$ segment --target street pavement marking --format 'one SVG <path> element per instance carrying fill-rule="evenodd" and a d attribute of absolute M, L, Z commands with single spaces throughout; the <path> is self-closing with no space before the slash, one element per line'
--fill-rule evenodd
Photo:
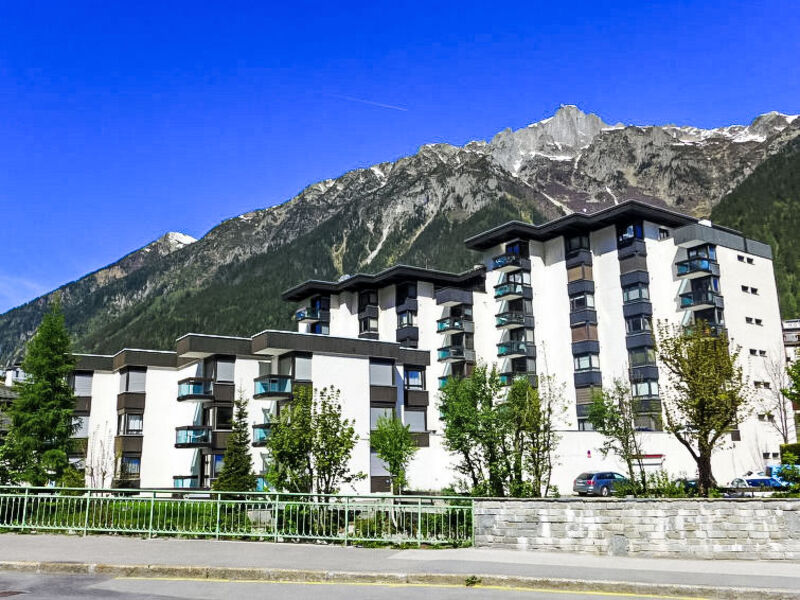
<path fill-rule="evenodd" d="M 676 596 L 645 594 L 621 592 L 612 592 L 581 590 L 569 590 L 545 588 L 536 588 L 515 586 L 485 585 L 478 584 L 473 586 L 450 584 L 356 582 L 336 581 L 289 581 L 244 579 L 204 578 L 180 577 L 130 577 L 120 576 L 113 579 L 118 580 L 141 580 L 206 582 L 221 583 L 269 584 L 278 585 L 323 585 L 385 587 L 391 587 L 396 588 L 411 587 L 461 589 L 473 589 L 540 593 L 584 595 L 604 597 L 639 598 L 651 600 L 712 600 L 708 598 L 696 596 Z"/>

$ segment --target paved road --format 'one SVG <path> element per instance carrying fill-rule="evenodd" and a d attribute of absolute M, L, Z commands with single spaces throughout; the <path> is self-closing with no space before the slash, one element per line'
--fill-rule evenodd
<path fill-rule="evenodd" d="M 318 584 L 289 584 L 209 581 L 205 580 L 167 580 L 110 578 L 80 575 L 53 575 L 0 572 L 0 598 L 7 597 L 22 600 L 56 600 L 76 598 L 95 600 L 177 600 L 228 600 L 235 598 L 274 600 L 309 600 L 323 598 L 327 600 L 540 600 L 550 599 L 569 600 L 635 600 L 642 597 L 627 595 L 616 596 L 612 594 L 572 593 L 525 590 L 521 591 L 494 589 L 456 587 Z M 653 600 L 655 596 L 647 596 L 647 600 Z"/>

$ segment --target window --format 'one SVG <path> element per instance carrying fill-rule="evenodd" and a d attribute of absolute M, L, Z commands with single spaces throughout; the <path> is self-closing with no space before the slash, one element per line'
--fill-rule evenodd
<path fill-rule="evenodd" d="M 224 407 L 216 407 L 215 412 L 216 410 L 215 418 L 214 429 L 227 431 L 232 429 L 233 415 L 233 407 Z"/>
<path fill-rule="evenodd" d="M 89 416 L 73 416 L 73 424 L 75 428 L 72 434 L 72 437 L 77 438 L 89 438 Z"/>
<path fill-rule="evenodd" d="M 742 292 L 747 293 L 749 293 L 749 287 L 744 285 L 742 285 L 741 288 Z"/>
<path fill-rule="evenodd" d="M 763 326 L 763 320 L 758 318 L 755 319 L 755 324 L 759 326 Z"/>
<path fill-rule="evenodd" d="M 426 410 L 412 410 L 406 409 L 404 414 L 405 424 L 411 427 L 409 428 L 411 432 L 423 432 L 427 431 L 426 422 Z"/>
<path fill-rule="evenodd" d="M 216 362 L 216 368 L 215 381 L 222 382 L 234 382 L 234 375 L 235 359 L 218 359 Z"/>
<path fill-rule="evenodd" d="M 369 306 L 378 306 L 378 294 L 377 290 L 365 290 L 360 292 L 359 291 L 358 304 L 358 308 L 359 312 L 363 311 Z"/>
<path fill-rule="evenodd" d="M 120 392 L 145 393 L 146 369 L 129 369 L 121 372 L 120 385 Z"/>
<path fill-rule="evenodd" d="M 92 372 L 75 372 L 72 377 L 72 386 L 76 396 L 81 397 L 87 397 L 91 396 L 92 376 Z"/>
<path fill-rule="evenodd" d="M 753 263 L 754 265 L 754 259 L 749 257 L 747 257 L 746 260 L 747 263 L 752 265 Z"/>
<path fill-rule="evenodd" d="M 118 435 L 142 435 L 143 429 L 143 415 L 139 414 L 130 414 L 124 413 L 119 415 L 118 430 Z"/>
<path fill-rule="evenodd" d="M 294 360 L 294 379 L 304 381 L 312 381 L 312 359 L 311 355 L 295 355 Z"/>
<path fill-rule="evenodd" d="M 570 311 L 573 312 L 585 309 L 593 309 L 595 306 L 593 294 L 585 293 L 570 297 Z"/>
<path fill-rule="evenodd" d="M 649 288 L 647 284 L 639 282 L 622 288 L 623 296 L 623 302 L 626 303 L 649 300 Z"/>
<path fill-rule="evenodd" d="M 405 387 L 408 389 L 412 389 L 425 390 L 425 367 L 407 366 L 405 368 Z"/>
<path fill-rule="evenodd" d="M 404 304 L 408 300 L 417 298 L 417 288 L 416 283 L 404 283 L 402 284 L 398 284 L 396 290 L 396 303 L 398 306 Z"/>
<path fill-rule="evenodd" d="M 310 324 L 309 329 L 309 333 L 323 335 L 329 335 L 330 330 L 329 323 L 323 322 L 318 322 Z"/>
<path fill-rule="evenodd" d="M 577 265 L 577 266 L 567 269 L 568 278 L 568 282 L 572 283 L 571 282 L 583 280 L 593 280 L 593 271 L 591 265 Z"/>
<path fill-rule="evenodd" d="M 415 311 L 404 311 L 397 314 L 398 323 L 397 326 L 399 328 L 410 327 L 414 326 L 416 313 Z"/>
<path fill-rule="evenodd" d="M 359 320 L 359 333 L 374 333 L 378 332 L 378 319 L 376 318 L 366 317 Z"/>
<path fill-rule="evenodd" d="M 599 355 L 592 353 L 583 354 L 574 356 L 574 370 L 577 372 L 599 369 Z"/>
<path fill-rule="evenodd" d="M 631 367 L 650 366 L 655 365 L 655 351 L 651 348 L 641 348 L 629 351 L 629 359 Z"/>
<path fill-rule="evenodd" d="M 755 356 L 757 356 L 758 353 L 756 349 L 751 348 L 749 351 L 750 355 Z"/>
<path fill-rule="evenodd" d="M 646 316 L 638 316 L 626 319 L 626 333 L 630 335 L 635 334 L 652 331 L 652 322 L 650 317 Z"/>
<path fill-rule="evenodd" d="M 758 295 L 758 289 L 753 287 L 750 287 L 750 294 L 757 295 Z"/>
<path fill-rule="evenodd" d="M 767 353 L 766 350 L 759 350 L 759 356 L 764 357 L 768 354 Z"/>
<path fill-rule="evenodd" d="M 689 259 L 698 258 L 703 258 L 716 261 L 717 257 L 716 252 L 716 246 L 709 244 L 690 248 L 687 251 L 687 255 Z"/>
<path fill-rule="evenodd" d="M 374 407 L 370 407 L 370 426 L 371 430 L 376 429 L 377 425 L 378 419 L 382 417 L 389 418 L 394 418 L 394 409 L 390 407 L 376 407 L 372 406 Z"/>
<path fill-rule="evenodd" d="M 587 420 L 589 419 L 578 419 L 578 430 L 581 431 L 593 431 L 594 429 L 593 425 Z"/>
<path fill-rule="evenodd" d="M 762 387 L 761 383 L 763 382 L 759 381 L 754 381 L 753 384 L 755 388 L 760 388 Z"/>
<path fill-rule="evenodd" d="M 737 258 L 739 262 L 745 262 L 745 257 L 742 255 L 737 255 Z"/>
<path fill-rule="evenodd" d="M 583 250 L 590 250 L 590 245 L 589 236 L 585 233 L 580 235 L 573 236 L 565 238 L 565 245 L 567 254 L 571 254 Z"/>
<path fill-rule="evenodd" d="M 751 317 L 745 317 L 746 323 L 751 324 L 753 324 L 753 318 Z"/>
<path fill-rule="evenodd" d="M 516 241 L 511 243 L 506 244 L 505 249 L 505 254 L 510 254 L 527 258 L 529 255 L 527 242 Z"/>
<path fill-rule="evenodd" d="M 669 230 L 665 228 L 659 228 L 658 233 L 658 240 L 662 240 L 670 238 L 671 235 Z"/>
<path fill-rule="evenodd" d="M 375 477 L 385 477 L 390 475 L 385 462 L 378 457 L 377 452 L 371 450 L 370 457 L 370 476 Z"/>
<path fill-rule="evenodd" d="M 763 380 L 762 385 L 765 389 L 770 389 L 771 387 L 771 386 L 770 382 L 766 381 L 764 381 Z"/>
<path fill-rule="evenodd" d="M 122 456 L 120 462 L 120 472 L 121 476 L 133 477 L 140 475 L 141 457 Z"/>
<path fill-rule="evenodd" d="M 370 378 L 370 385 L 375 386 L 394 386 L 394 363 L 391 361 L 385 361 L 372 359 L 369 366 Z"/>
<path fill-rule="evenodd" d="M 648 379 L 632 383 L 631 389 L 633 398 L 639 398 L 654 397 L 658 396 L 659 390 L 658 381 L 654 379 Z"/>
<path fill-rule="evenodd" d="M 625 225 L 617 225 L 617 243 L 618 247 L 622 247 L 630 245 L 635 239 L 644 239 L 643 230 L 643 225 L 641 221 L 639 221 Z"/>

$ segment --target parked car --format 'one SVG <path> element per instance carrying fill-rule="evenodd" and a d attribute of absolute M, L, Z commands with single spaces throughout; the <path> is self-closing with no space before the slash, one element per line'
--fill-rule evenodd
<path fill-rule="evenodd" d="M 680 478 L 675 480 L 676 484 L 682 487 L 687 496 L 698 496 L 699 480 L 696 478 Z"/>
<path fill-rule="evenodd" d="M 745 480 L 750 487 L 760 488 L 764 491 L 779 491 L 785 489 L 786 485 L 781 481 L 775 477 L 757 476 L 755 477 L 746 477 Z"/>
<path fill-rule="evenodd" d="M 612 495 L 620 484 L 627 481 L 627 478 L 619 473 L 607 471 L 594 471 L 580 474 L 574 481 L 573 487 L 573 491 L 581 496 L 592 495 L 604 496 L 605 497 Z"/>

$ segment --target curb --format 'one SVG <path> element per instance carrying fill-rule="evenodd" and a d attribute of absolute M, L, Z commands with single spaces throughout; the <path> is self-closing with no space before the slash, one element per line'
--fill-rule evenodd
<path fill-rule="evenodd" d="M 182 565 L 119 565 L 99 563 L 0 561 L 0 570 L 40 573 L 99 575 L 116 577 L 199 579 L 260 582 L 365 584 L 465 586 L 468 577 L 480 581 L 474 587 L 510 588 L 567 592 L 596 592 L 681 598 L 710 598 L 722 600 L 738 600 L 756 597 L 763 600 L 788 600 L 800 598 L 800 592 L 793 590 L 699 586 L 679 584 L 644 583 L 490 575 L 477 575 L 426 573 L 386 573 L 229 567 L 217 567 Z"/>

